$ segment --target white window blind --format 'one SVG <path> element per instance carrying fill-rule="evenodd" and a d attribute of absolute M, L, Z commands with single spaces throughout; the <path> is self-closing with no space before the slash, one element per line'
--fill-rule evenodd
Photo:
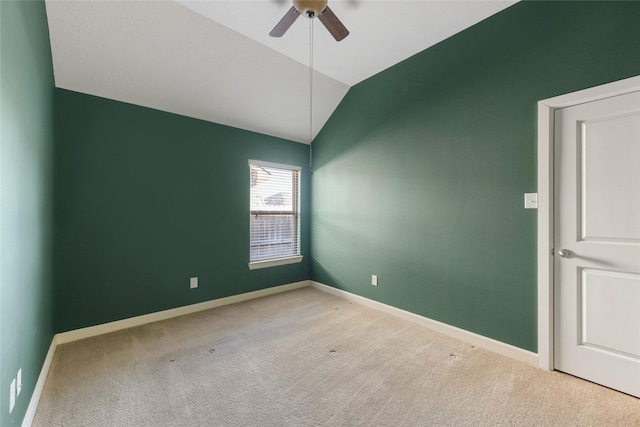
<path fill-rule="evenodd" d="M 249 161 L 250 169 L 250 262 L 262 261 L 292 257 L 300 255 L 299 242 L 299 180 L 300 168 L 292 166 L 278 165 L 253 160 Z"/>

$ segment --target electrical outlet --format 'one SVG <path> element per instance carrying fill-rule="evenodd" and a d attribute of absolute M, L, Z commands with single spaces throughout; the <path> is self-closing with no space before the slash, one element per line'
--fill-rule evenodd
<path fill-rule="evenodd" d="M 378 276 L 376 275 L 372 275 L 371 278 L 371 284 L 374 286 L 378 286 Z"/>
<path fill-rule="evenodd" d="M 193 289 L 198 287 L 198 279 L 197 277 L 193 277 L 191 278 L 190 279 L 190 288 Z"/>
<path fill-rule="evenodd" d="M 16 396 L 16 381 L 14 378 L 10 386 L 10 393 L 9 412 L 11 413 L 13 410 L 15 406 Z"/>
<path fill-rule="evenodd" d="M 16 396 L 20 396 L 19 395 L 22 389 L 22 372 L 21 368 L 20 368 L 17 373 L 17 379 L 16 377 L 17 383 L 17 387 Z"/>

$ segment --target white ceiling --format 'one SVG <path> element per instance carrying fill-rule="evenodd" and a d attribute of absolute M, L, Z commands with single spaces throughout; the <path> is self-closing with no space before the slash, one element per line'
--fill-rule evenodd
<path fill-rule="evenodd" d="M 71 0 L 46 0 L 56 86 L 62 88 L 166 111 L 309 144 L 310 22 L 301 16 L 282 38 L 273 38 L 267 35 L 292 5 L 288 0 L 235 1 Z M 317 19 L 313 21 L 313 137 L 323 127 L 350 87 L 515 3 L 511 1 L 329 0 L 330 7 L 351 33 L 344 41 L 336 42 Z"/>

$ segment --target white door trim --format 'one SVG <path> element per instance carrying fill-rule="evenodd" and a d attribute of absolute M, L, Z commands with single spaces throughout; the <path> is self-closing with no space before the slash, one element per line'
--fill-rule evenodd
<path fill-rule="evenodd" d="M 538 101 L 538 177 L 537 181 L 538 195 L 538 306 L 538 360 L 540 369 L 554 370 L 553 355 L 554 326 L 553 311 L 554 303 L 553 274 L 553 258 L 552 254 L 554 229 L 553 222 L 554 215 L 553 196 L 554 183 L 553 179 L 554 151 L 553 146 L 554 124 L 554 110 L 640 90 L 640 75 L 622 80 L 564 95 Z"/>

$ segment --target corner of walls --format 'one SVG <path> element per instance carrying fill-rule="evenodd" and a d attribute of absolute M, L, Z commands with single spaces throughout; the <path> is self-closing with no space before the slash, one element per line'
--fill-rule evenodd
<path fill-rule="evenodd" d="M 1 138 L 0 153 L 0 395 L 0 426 L 19 426 L 24 418 L 53 337 L 52 220 L 53 191 L 52 187 L 53 149 L 53 70 L 45 5 L 43 1 L 0 1 L 0 53 L 1 57 L 0 104 Z M 9 406 L 9 386 L 21 368 L 22 388 L 11 412 Z"/>
<path fill-rule="evenodd" d="M 35 417 L 40 398 L 43 392 L 49 371 L 51 367 L 57 346 L 71 342 L 114 332 L 151 323 L 199 312 L 237 303 L 306 287 L 311 285 L 310 281 L 304 280 L 299 282 L 282 285 L 209 301 L 148 314 L 135 317 L 56 334 L 52 340 L 41 370 L 25 416 L 22 423 L 22 427 L 30 427 Z"/>
<path fill-rule="evenodd" d="M 308 173 L 309 149 L 308 145 L 125 103 L 61 89 L 55 89 L 56 140 L 55 195 L 55 330 L 61 332 L 92 326 L 308 279 L 310 178 Z M 249 158 L 302 167 L 301 252 L 304 257 L 301 263 L 249 271 Z M 199 288 L 189 289 L 189 277 L 199 277 Z"/>
<path fill-rule="evenodd" d="M 536 107 L 539 100 L 640 74 L 640 59 L 637 42 L 640 38 L 640 2 L 521 2 L 353 87 L 314 142 L 314 170 L 312 196 L 312 250 L 311 279 L 325 284 L 531 351 L 537 351 L 536 211 L 523 209 L 522 194 L 536 191 Z M 378 274 L 378 287 L 371 286 L 371 274 Z"/>

